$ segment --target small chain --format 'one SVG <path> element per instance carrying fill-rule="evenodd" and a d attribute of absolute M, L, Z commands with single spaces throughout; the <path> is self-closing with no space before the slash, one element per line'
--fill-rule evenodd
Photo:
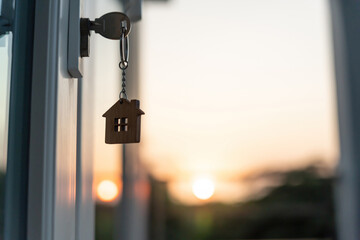
<path fill-rule="evenodd" d="M 121 98 L 119 99 L 123 98 L 127 99 L 126 88 L 126 75 L 125 68 L 123 68 L 122 71 L 122 90 L 121 90 L 119 98 Z"/>

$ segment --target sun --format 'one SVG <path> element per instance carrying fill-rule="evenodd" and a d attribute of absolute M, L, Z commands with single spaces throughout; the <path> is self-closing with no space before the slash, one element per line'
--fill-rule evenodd
<path fill-rule="evenodd" d="M 114 200 L 117 196 L 119 191 L 117 186 L 113 181 L 107 180 L 101 181 L 97 188 L 97 195 L 100 200 L 105 202 L 109 202 Z"/>
<path fill-rule="evenodd" d="M 193 193 L 198 199 L 205 200 L 209 199 L 214 193 L 215 189 L 214 183 L 211 179 L 207 178 L 199 178 L 195 180 L 192 185 L 192 191 Z"/>

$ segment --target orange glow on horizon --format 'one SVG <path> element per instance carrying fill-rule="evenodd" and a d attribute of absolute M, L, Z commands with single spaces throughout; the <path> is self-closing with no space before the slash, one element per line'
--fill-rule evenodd
<path fill-rule="evenodd" d="M 142 36 L 139 40 L 140 51 L 137 82 L 132 90 L 141 98 L 141 107 L 147 114 L 141 120 L 141 141 L 131 152 L 140 164 L 135 164 L 136 171 L 144 172 L 165 185 L 171 199 L 182 204 L 198 205 L 216 202 L 233 204 L 251 199 L 267 185 L 261 180 L 252 180 L 266 171 L 286 170 L 304 166 L 320 160 L 332 168 L 336 165 L 339 153 L 338 147 L 336 101 L 332 58 L 331 33 L 329 29 L 327 3 L 323 1 L 299 1 L 295 4 L 285 4 L 279 1 L 262 1 L 260 10 L 258 1 L 241 1 L 231 0 L 222 5 L 215 1 L 202 0 L 191 2 L 192 11 L 188 11 L 186 20 L 178 21 L 189 7 L 188 1 L 179 0 L 174 4 L 161 5 L 149 3 L 145 4 L 146 21 L 142 22 L 139 30 Z M 105 121 L 101 116 L 117 97 L 115 89 L 110 91 L 95 82 L 95 88 L 103 89 L 95 100 L 94 147 L 94 162 L 95 176 L 93 181 L 97 202 L 116 202 L 123 192 L 121 156 L 121 147 L 103 143 Z M 114 182 L 119 190 L 115 199 L 105 201 L 99 196 L 98 186 L 105 179 Z M 194 190 L 195 180 L 207 177 L 213 180 L 214 191 L 205 201 L 199 190 Z M 145 199 L 155 193 L 147 181 L 139 181 L 133 185 L 135 197 Z M 227 44 L 214 44 L 212 40 L 214 24 L 222 30 L 222 40 Z M 198 27 L 190 29 L 189 35 L 184 36 L 182 29 L 194 21 L 198 23 Z M 199 14 L 205 3 L 208 11 L 199 18 Z M 95 72 L 97 77 L 103 77 L 101 67 Z M 212 18 L 220 13 L 224 14 L 214 23 Z M 112 79 L 113 73 L 108 70 L 106 77 Z M 103 69 L 108 61 L 102 61 Z M 185 66 L 187 71 L 178 71 Z"/>
<path fill-rule="evenodd" d="M 118 196 L 119 192 L 118 186 L 112 181 L 108 180 L 101 181 L 97 188 L 97 195 L 100 200 L 104 202 L 110 202 L 114 200 Z"/>

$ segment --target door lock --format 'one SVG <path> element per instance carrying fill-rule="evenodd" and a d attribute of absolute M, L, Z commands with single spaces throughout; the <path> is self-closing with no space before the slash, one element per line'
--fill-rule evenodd
<path fill-rule="evenodd" d="M 90 32 L 93 31 L 101 35 L 106 38 L 116 40 L 121 38 L 122 33 L 122 29 L 124 26 L 126 30 L 125 33 L 125 37 L 129 34 L 131 26 L 129 17 L 124 14 L 119 12 L 112 12 L 104 15 L 99 18 L 97 18 L 93 21 L 89 20 L 89 18 L 80 18 L 80 57 L 89 57 L 89 53 L 90 49 L 89 45 L 90 43 Z"/>

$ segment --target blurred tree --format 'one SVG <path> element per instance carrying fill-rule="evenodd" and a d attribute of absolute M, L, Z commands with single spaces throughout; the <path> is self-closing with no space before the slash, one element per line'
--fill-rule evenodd
<path fill-rule="evenodd" d="M 276 171 L 268 172 L 255 176 L 254 180 L 264 178 L 270 181 L 274 179 L 279 180 L 280 184 L 274 187 L 264 189 L 259 198 L 242 203 L 228 205 L 219 203 L 199 206 L 187 206 L 174 203 L 169 199 L 164 184 L 153 180 L 152 185 L 153 192 L 150 204 L 150 239 L 155 240 L 167 239 L 169 240 L 186 239 L 199 240 L 204 239 L 208 240 L 217 239 L 258 239 L 281 238 L 335 238 L 334 208 L 333 201 L 333 179 L 329 170 L 318 165 L 314 165 L 301 169 L 297 169 L 286 172 Z M 160 221 L 156 214 L 162 214 Z M 163 200 L 160 208 L 159 199 Z M 158 231 L 160 226 L 162 231 Z"/>
<path fill-rule="evenodd" d="M 114 206 L 109 205 L 105 204 L 101 204 L 97 203 L 96 205 L 95 212 L 95 239 L 98 240 L 113 240 L 114 228 L 114 223 L 115 215 L 114 217 L 115 210 Z"/>

